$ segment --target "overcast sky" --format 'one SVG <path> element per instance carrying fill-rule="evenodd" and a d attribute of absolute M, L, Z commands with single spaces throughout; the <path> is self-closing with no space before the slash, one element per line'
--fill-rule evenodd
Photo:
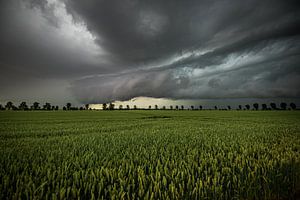
<path fill-rule="evenodd" d="M 0 102 L 11 101 L 50 101 L 57 104 L 62 104 L 69 101 L 79 104 L 109 102 L 119 100 L 127 100 L 140 96 L 181 100 L 217 99 L 264 98 L 300 98 L 300 7 L 297 0 L 148 0 L 0 0 Z"/>

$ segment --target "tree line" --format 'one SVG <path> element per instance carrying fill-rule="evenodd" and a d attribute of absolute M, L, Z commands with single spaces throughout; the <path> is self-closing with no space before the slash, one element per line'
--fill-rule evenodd
<path fill-rule="evenodd" d="M 219 108 L 218 106 L 214 106 L 213 109 L 209 108 L 203 109 L 205 108 L 201 105 L 197 107 L 193 105 L 190 106 L 178 105 L 175 106 L 171 105 L 169 107 L 163 106 L 160 109 L 157 104 L 156 106 L 155 104 L 153 108 L 150 104 L 148 108 L 149 109 L 143 108 L 138 108 L 135 104 L 132 108 L 128 105 L 125 106 L 127 107 L 123 107 L 123 105 L 119 105 L 118 109 L 121 110 L 138 110 L 136 109 L 145 110 L 195 110 L 232 110 L 232 107 L 228 105 L 226 108 Z M 283 102 L 281 103 L 280 103 L 278 108 L 276 103 L 270 103 L 270 105 L 264 104 L 259 105 L 258 103 L 254 103 L 251 108 L 250 104 L 243 105 L 238 105 L 238 108 L 235 110 L 296 110 L 297 108 L 295 103 L 291 103 L 290 102 L 289 107 L 287 103 Z M 102 109 L 105 110 L 113 110 L 117 109 L 113 103 L 109 103 L 109 104 L 104 103 L 103 105 L 102 103 Z"/>
<path fill-rule="evenodd" d="M 9 101 L 3 107 L 0 103 L 0 110 L 23 110 L 27 111 L 28 110 L 45 110 L 49 111 L 58 110 L 61 108 L 57 105 L 51 105 L 51 103 L 46 102 L 46 103 L 42 105 L 38 102 L 34 102 L 32 105 L 28 106 L 26 102 L 22 102 L 17 106 L 12 103 L 14 102 Z M 65 110 L 85 110 L 89 109 L 87 104 L 83 107 L 76 107 L 71 105 L 73 104 L 70 103 L 68 103 L 60 109 Z"/>
<path fill-rule="evenodd" d="M 115 104 L 111 103 L 108 104 L 103 102 L 102 107 L 103 110 L 117 110 L 115 109 L 122 110 L 233 110 L 231 106 L 227 105 L 225 109 L 217 106 L 215 106 L 212 108 L 205 108 L 201 105 L 197 107 L 193 105 L 190 106 L 178 105 L 175 106 L 171 105 L 169 107 L 163 106 L 159 108 L 156 104 L 153 108 L 150 104 L 147 108 L 138 108 L 135 104 L 131 107 L 128 105 L 125 106 L 121 105 L 116 109 Z M 34 102 L 32 105 L 28 106 L 26 102 L 21 102 L 17 107 L 10 101 L 3 106 L 0 103 L 0 110 L 43 110 L 52 111 L 61 109 L 57 105 L 50 105 L 52 104 L 47 102 L 41 106 L 39 102 Z M 276 103 L 264 104 L 259 105 L 258 103 L 254 103 L 252 106 L 248 104 L 244 105 L 238 105 L 238 108 L 235 110 L 296 110 L 297 108 L 296 104 L 292 103 L 288 104 L 283 102 L 278 105 Z M 79 107 L 72 106 L 71 102 L 67 104 L 61 108 L 63 110 L 93 110 L 89 106 L 89 104 Z"/>

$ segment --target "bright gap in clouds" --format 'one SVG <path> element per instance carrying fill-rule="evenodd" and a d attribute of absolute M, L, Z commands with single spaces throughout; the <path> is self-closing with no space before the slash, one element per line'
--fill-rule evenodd
<path fill-rule="evenodd" d="M 96 43 L 96 41 L 97 37 L 95 36 L 88 30 L 86 25 L 84 21 L 80 20 L 75 20 L 72 15 L 67 12 L 65 3 L 61 1 L 57 0 L 47 0 L 47 4 L 46 9 L 51 12 L 52 11 L 53 16 L 56 21 L 57 34 L 63 38 L 70 42 L 69 45 L 74 45 L 74 46 L 94 55 L 96 55 L 100 54 L 103 49 L 100 48 Z"/>
<path fill-rule="evenodd" d="M 292 102 L 299 106 L 300 99 L 296 98 L 276 98 L 278 99 L 266 98 L 262 99 L 256 98 L 247 98 L 225 99 L 202 99 L 192 100 L 184 99 L 176 100 L 164 98 L 141 97 L 137 97 L 126 101 L 117 101 L 111 102 L 115 105 L 115 109 L 119 109 L 120 104 L 123 107 L 121 108 L 126 110 L 127 104 L 132 110 L 136 105 L 138 109 L 149 109 L 149 106 L 151 106 L 151 109 L 155 109 L 156 104 L 160 110 L 164 105 L 166 109 L 170 109 L 171 105 L 173 110 L 178 106 L 180 110 L 183 104 L 184 109 L 191 109 L 191 105 L 195 109 L 199 109 L 201 105 L 203 109 L 215 109 L 215 105 L 220 109 L 228 109 L 228 105 L 233 109 L 237 109 L 240 104 L 244 109 L 244 105 L 249 104 L 252 110 L 253 106 L 253 103 L 258 103 L 260 108 L 262 104 L 266 104 L 269 106 L 270 102 L 274 102 L 279 106 L 281 102 L 285 102 L 289 104 Z M 89 108 L 99 110 L 103 109 L 103 104 L 89 104 Z"/>

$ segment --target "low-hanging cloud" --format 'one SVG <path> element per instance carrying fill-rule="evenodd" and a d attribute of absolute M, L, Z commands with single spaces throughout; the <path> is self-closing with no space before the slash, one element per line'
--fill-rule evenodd
<path fill-rule="evenodd" d="M 0 63 L 5 79 L 2 84 L 7 85 L 11 77 L 26 77 L 26 81 L 32 79 L 58 79 L 67 84 L 63 86 L 81 103 L 96 103 L 125 100 L 139 96 L 178 99 L 220 98 L 231 98 L 300 97 L 299 80 L 300 32 L 298 28 L 300 24 L 300 7 L 295 0 L 282 1 L 234 0 L 217 1 L 195 0 L 187 1 L 155 0 L 151 1 L 141 0 L 82 1 L 78 0 L 13 0 L 8 2 L 1 2 L 0 39 L 1 46 Z M 25 79 L 17 78 L 21 83 Z"/>
<path fill-rule="evenodd" d="M 298 87 L 300 78 L 298 65 L 299 61 L 297 54 L 300 49 L 296 44 L 300 41 L 295 38 L 287 41 L 273 42 L 259 45 L 247 50 L 237 52 L 233 52 L 225 56 L 217 55 L 213 55 L 191 56 L 178 62 L 164 66 L 142 70 L 127 72 L 123 74 L 114 74 L 106 76 L 93 76 L 78 80 L 73 85 L 73 91 L 80 101 L 90 102 L 92 103 L 107 102 L 117 100 L 127 100 L 139 96 L 147 96 L 160 98 L 185 99 L 230 98 L 254 98 L 299 97 L 300 93 Z M 206 61 L 210 56 L 215 58 L 208 64 Z M 204 61 L 203 65 L 200 63 Z"/>

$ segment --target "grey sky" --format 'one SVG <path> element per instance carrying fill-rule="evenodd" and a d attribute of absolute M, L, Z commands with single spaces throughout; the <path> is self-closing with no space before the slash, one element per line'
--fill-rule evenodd
<path fill-rule="evenodd" d="M 0 102 L 10 100 L 45 101 L 49 99 L 58 104 L 68 101 L 80 103 L 98 103 L 129 99 L 141 96 L 176 99 L 196 99 L 285 98 L 300 98 L 300 30 L 300 7 L 297 1 L 262 0 L 191 0 L 187 1 L 173 0 L 91 0 L 87 1 L 77 0 L 2 0 L 0 4 Z"/>

